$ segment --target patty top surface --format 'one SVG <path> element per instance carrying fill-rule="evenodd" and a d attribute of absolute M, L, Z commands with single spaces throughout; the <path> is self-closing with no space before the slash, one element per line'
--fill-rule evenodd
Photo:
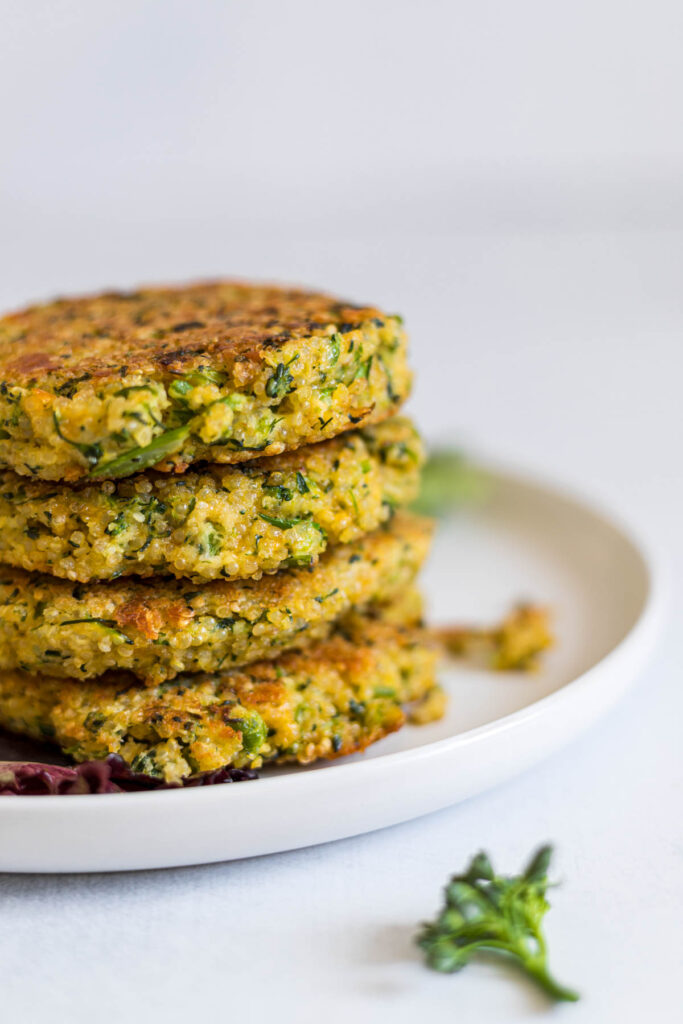
<path fill-rule="evenodd" d="M 407 339 L 398 316 L 386 316 L 372 307 L 357 307 L 317 293 L 229 282 L 59 300 L 0 319 L 0 465 L 21 474 L 49 480 L 116 479 L 149 469 L 182 472 L 198 461 L 234 463 L 291 450 L 393 416 L 410 391 L 411 376 L 407 363 Z"/>
<path fill-rule="evenodd" d="M 287 342 L 336 331 L 346 332 L 362 327 L 365 322 L 387 317 L 372 306 L 357 306 L 316 291 L 224 280 L 173 287 L 148 288 L 73 298 L 62 298 L 9 314 L 0 320 L 0 378 L 22 386 L 37 378 L 47 390 L 88 374 L 93 378 L 119 377 L 123 368 L 130 372 L 183 374 L 206 364 L 229 371 L 239 366 L 239 376 L 246 381 L 252 367 L 260 365 L 265 355 L 275 353 Z"/>

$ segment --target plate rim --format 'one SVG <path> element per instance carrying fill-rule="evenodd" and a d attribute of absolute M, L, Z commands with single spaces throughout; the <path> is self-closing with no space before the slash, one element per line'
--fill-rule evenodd
<path fill-rule="evenodd" d="M 296 788 L 327 777 L 338 782 L 342 774 L 353 782 L 355 777 L 400 763 L 404 765 L 423 760 L 498 735 L 521 729 L 533 719 L 553 715 L 557 706 L 575 700 L 577 693 L 590 688 L 593 675 L 634 648 L 640 651 L 636 667 L 625 684 L 595 717 L 600 718 L 633 683 L 652 650 L 664 624 L 669 601 L 670 579 L 663 557 L 652 540 L 620 513 L 613 512 L 608 504 L 587 494 L 579 487 L 556 480 L 551 474 L 539 473 L 475 453 L 467 460 L 486 475 L 525 489 L 544 493 L 580 509 L 619 534 L 637 556 L 646 577 L 646 595 L 638 617 L 614 647 L 585 670 L 552 692 L 533 701 L 523 707 L 463 732 L 409 748 L 354 762 L 333 762 L 310 772 L 291 772 L 284 775 L 256 780 L 262 785 L 267 783 L 272 796 L 274 786 Z M 21 799 L 0 800 L 0 819 L 3 815 L 82 814 L 110 803 L 111 794 L 74 794 L 82 799 L 55 802 L 52 795 L 32 796 Z M 178 809 L 181 801 L 212 803 L 226 798 L 226 792 L 233 792 L 233 784 L 116 794 L 115 806 L 128 805 L 133 799 L 138 807 L 158 801 L 175 800 Z M 251 786 L 240 796 L 234 793 L 230 800 L 253 799 Z"/>

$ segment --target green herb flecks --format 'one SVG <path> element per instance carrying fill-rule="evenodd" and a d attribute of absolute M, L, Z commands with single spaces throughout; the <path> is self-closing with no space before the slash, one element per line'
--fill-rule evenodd
<path fill-rule="evenodd" d="M 339 333 L 335 333 L 330 340 L 330 364 L 335 365 L 338 361 L 340 354 L 342 337 Z"/>
<path fill-rule="evenodd" d="M 106 722 L 106 717 L 103 713 L 96 711 L 90 711 L 88 714 L 84 722 L 84 726 L 88 731 L 96 734 Z"/>
<path fill-rule="evenodd" d="M 397 403 L 401 401 L 402 396 L 394 388 L 392 375 L 385 359 L 380 355 L 377 356 L 378 361 L 381 366 L 386 378 L 386 386 L 387 396 L 392 403 Z"/>
<path fill-rule="evenodd" d="M 212 522 L 207 522 L 208 528 L 202 541 L 198 548 L 199 554 L 205 557 L 215 557 L 221 552 L 224 542 L 224 532 L 222 526 Z"/>
<path fill-rule="evenodd" d="M 154 389 L 148 384 L 143 384 L 141 385 L 133 385 L 125 387 L 114 392 L 114 396 L 128 398 L 130 394 L 145 391 L 152 393 Z"/>
<path fill-rule="evenodd" d="M 143 406 L 149 418 L 150 422 L 156 426 L 163 427 L 163 422 L 154 412 L 148 402 L 144 402 Z"/>
<path fill-rule="evenodd" d="M 152 440 L 148 445 L 135 447 L 101 465 L 94 467 L 90 472 L 89 477 L 98 477 L 104 475 L 111 478 L 127 476 L 152 466 L 156 464 L 179 449 L 190 434 L 190 428 L 187 424 L 164 432 Z"/>
<path fill-rule="evenodd" d="M 171 533 L 170 528 L 163 533 L 159 532 L 160 525 L 165 525 L 164 516 L 166 512 L 166 508 L 165 504 L 152 495 L 151 498 L 140 500 L 140 509 L 144 516 L 144 524 L 147 528 L 147 535 L 142 545 L 134 553 L 139 554 L 145 551 L 149 546 L 153 540 L 159 537 L 167 537 Z"/>
<path fill-rule="evenodd" d="M 122 414 L 123 418 L 131 419 L 143 425 L 148 425 L 148 422 L 140 411 L 136 410 L 125 410 Z"/>
<path fill-rule="evenodd" d="M 163 772 L 157 763 L 153 752 L 149 751 L 143 751 L 135 756 L 131 762 L 131 771 L 138 773 L 154 778 L 163 778 Z"/>
<path fill-rule="evenodd" d="M 186 395 L 192 391 L 192 385 L 185 377 L 172 382 L 168 389 L 168 394 L 172 401 L 179 402 L 184 405 L 186 404 Z"/>
<path fill-rule="evenodd" d="M 168 394 L 172 401 L 183 405 L 187 405 L 187 395 L 196 388 L 211 385 L 220 386 L 224 385 L 228 378 L 226 373 L 206 367 L 178 378 L 171 383 L 168 389 Z M 224 396 L 224 400 L 229 400 L 233 396 Z"/>
<path fill-rule="evenodd" d="M 64 397 L 71 399 L 78 389 L 77 386 L 80 383 L 91 379 L 91 374 L 86 372 L 82 375 L 67 381 L 56 387 L 55 388 L 55 394 Z"/>
<path fill-rule="evenodd" d="M 107 633 L 115 636 L 120 639 L 125 643 L 129 645 L 133 645 L 133 640 L 131 639 L 117 627 L 115 620 L 93 617 L 87 617 L 62 621 L 59 626 L 67 626 L 79 624 L 94 624 L 101 628 Z"/>
<path fill-rule="evenodd" d="M 278 363 L 274 372 L 268 380 L 266 384 L 266 394 L 271 398 L 282 399 L 294 390 L 294 377 L 289 371 L 288 367 L 299 357 L 296 355 L 287 363 Z"/>
<path fill-rule="evenodd" d="M 224 385 L 228 379 L 228 375 L 223 371 L 215 370 L 207 366 L 195 370 L 185 378 L 194 386 L 203 386 L 209 384 L 220 386 Z"/>
<path fill-rule="evenodd" d="M 366 360 L 359 363 L 354 376 L 354 380 L 359 379 L 364 379 L 368 380 L 373 359 L 372 355 Z M 358 351 L 362 352 L 362 349 Z"/>
<path fill-rule="evenodd" d="M 259 513 L 259 518 L 274 526 L 283 530 L 288 530 L 305 521 L 306 521 L 306 517 L 294 517 L 288 518 L 282 517 L 270 516 L 264 513 Z"/>
<path fill-rule="evenodd" d="M 262 488 L 266 494 L 275 498 L 279 501 L 286 502 L 290 501 L 292 498 L 292 494 L 291 490 L 283 485 L 268 485 L 264 484 Z"/>
<path fill-rule="evenodd" d="M 58 414 L 55 410 L 53 413 L 53 421 L 56 433 L 66 443 L 70 445 L 79 451 L 91 465 L 95 465 L 102 457 L 102 447 L 99 442 L 91 443 L 86 443 L 78 442 L 68 438 L 62 433 L 60 421 Z"/>
<path fill-rule="evenodd" d="M 122 510 L 123 511 L 118 512 L 114 519 L 106 526 L 105 531 L 110 537 L 115 537 L 122 533 L 128 526 L 126 512 Z"/>
<path fill-rule="evenodd" d="M 241 732 L 243 746 L 245 751 L 250 754 L 256 754 L 261 748 L 266 741 L 268 732 L 266 724 L 259 714 L 254 713 L 250 718 L 229 719 L 228 724 Z"/>
<path fill-rule="evenodd" d="M 267 440 L 260 445 L 250 446 L 244 444 L 240 439 L 232 438 L 221 438 L 210 443 L 212 447 L 226 447 L 233 451 L 242 451 L 259 452 L 265 450 L 268 446 L 270 442 Z"/>
<path fill-rule="evenodd" d="M 297 470 L 296 477 L 297 488 L 300 494 L 308 493 L 310 489 L 306 480 L 303 474 Z"/>
<path fill-rule="evenodd" d="M 451 973 L 461 970 L 478 952 L 500 953 L 520 968 L 553 999 L 559 1001 L 577 1001 L 578 993 L 559 984 L 548 971 L 546 942 L 541 927 L 543 918 L 550 906 L 545 897 L 548 885 L 547 872 L 552 853 L 551 846 L 544 846 L 536 852 L 522 875 L 509 877 L 496 875 L 487 855 L 482 852 L 475 856 L 464 874 L 453 876 L 445 890 L 445 906 L 434 922 L 424 924 L 416 940 L 425 955 L 426 965 L 437 971 Z"/>

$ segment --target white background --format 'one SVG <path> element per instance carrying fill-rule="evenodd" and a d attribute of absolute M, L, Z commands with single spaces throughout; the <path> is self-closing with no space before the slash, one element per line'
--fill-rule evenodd
<path fill-rule="evenodd" d="M 468 803 L 411 824 L 320 848 L 235 864 L 122 876 L 0 877 L 0 983 L 3 1016 L 14 1023 L 227 1020 L 504 1022 L 535 1020 L 553 1011 L 525 985 L 485 964 L 452 979 L 425 972 L 410 942 L 416 923 L 436 910 L 441 883 L 483 845 L 503 869 L 514 870 L 540 840 L 554 840 L 563 887 L 555 891 L 548 926 L 555 972 L 584 992 L 582 1003 L 556 1012 L 581 1024 L 679 1021 L 683 907 L 681 543 L 683 144 L 681 125 L 683 7 L 674 3 L 546 2 L 235 2 L 3 0 L 1 42 L 0 305 L 9 307 L 60 292 L 221 273 L 305 282 L 405 313 L 419 380 L 411 410 L 427 433 L 581 486 L 631 519 L 661 550 L 675 586 L 670 629 L 640 685 L 604 724 L 534 771 Z"/>

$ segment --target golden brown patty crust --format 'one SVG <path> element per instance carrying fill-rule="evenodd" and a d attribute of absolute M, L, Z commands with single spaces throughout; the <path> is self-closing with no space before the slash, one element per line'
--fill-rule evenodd
<path fill-rule="evenodd" d="M 313 565 L 328 546 L 351 542 L 381 526 L 396 507 L 410 503 L 417 494 L 424 451 L 418 435 L 409 420 L 395 418 L 287 453 L 234 466 L 207 465 L 181 475 L 149 472 L 120 480 L 57 487 L 51 482 L 27 479 L 7 470 L 0 473 L 0 559 L 10 565 L 82 582 L 111 579 L 124 575 L 146 576 L 168 574 L 194 580 L 256 578 L 286 567 Z"/>
<path fill-rule="evenodd" d="M 56 301 L 9 315 L 0 320 L 0 464 L 18 473 L 51 480 L 124 477 L 149 468 L 182 471 L 197 460 L 230 463 L 278 453 L 332 437 L 355 426 L 378 422 L 395 413 L 411 388 L 402 320 L 371 307 L 359 307 L 320 293 L 229 281 L 219 281 L 174 288 L 155 288 Z"/>
<path fill-rule="evenodd" d="M 299 648 L 329 633 L 333 622 L 356 607 L 389 600 L 412 581 L 428 552 L 432 522 L 399 511 L 388 526 L 355 542 L 329 549 L 314 568 L 292 568 L 256 581 L 214 581 L 198 585 L 186 580 L 167 578 L 140 580 L 130 577 L 98 584 L 77 584 L 4 566 L 0 578 L 0 667 L 84 679 L 115 669 L 127 670 L 144 680 L 157 683 L 183 672 L 213 671 L 279 654 L 283 650 Z"/>
<path fill-rule="evenodd" d="M 94 682 L 74 681 L 0 670 L 0 724 L 13 732 L 56 743 L 77 762 L 119 753 L 134 770 L 173 781 L 228 765 L 257 767 L 267 763 L 296 762 L 306 764 L 321 758 L 332 758 L 359 751 L 402 726 L 405 720 L 404 705 L 418 700 L 427 711 L 423 721 L 441 714 L 444 705 L 434 679 L 435 653 L 427 638 L 419 631 L 353 615 L 330 636 L 306 650 L 220 674 L 184 675 L 155 687 L 144 687 L 129 674 L 115 673 Z"/>

